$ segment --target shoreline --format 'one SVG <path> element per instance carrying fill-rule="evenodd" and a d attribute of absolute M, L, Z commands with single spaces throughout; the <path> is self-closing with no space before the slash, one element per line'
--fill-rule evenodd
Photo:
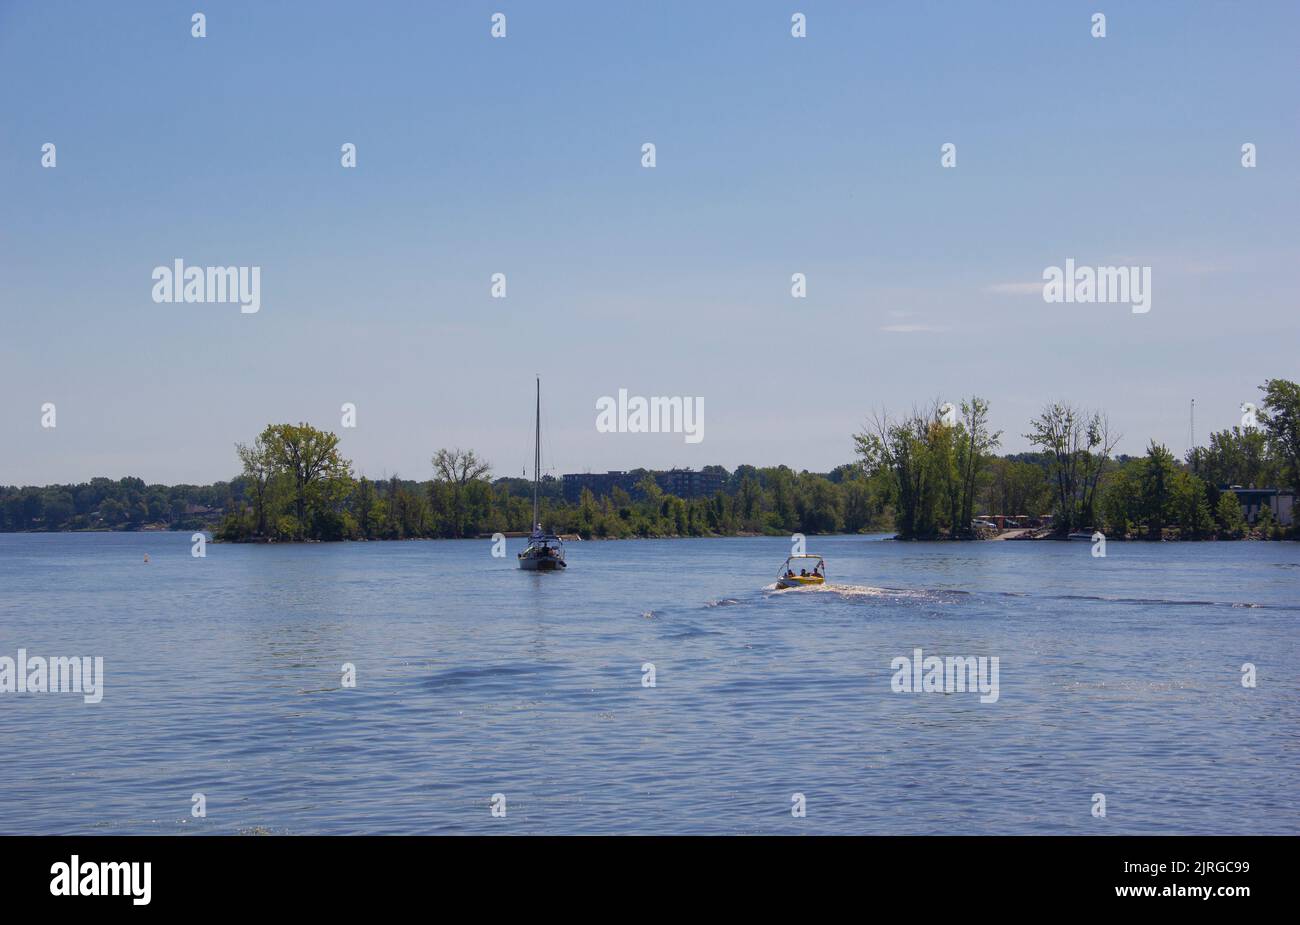
<path fill-rule="evenodd" d="M 0 531 L 0 535 L 52 535 L 121 534 L 130 535 L 153 534 L 192 534 L 198 532 L 208 534 L 207 542 L 222 545 L 327 545 L 351 543 L 384 543 L 462 541 L 492 542 L 494 534 L 482 534 L 471 537 L 426 537 L 360 538 L 284 540 L 265 538 L 230 540 L 218 539 L 214 527 L 177 529 L 143 528 L 131 530 L 88 528 L 73 530 L 50 530 Z M 1033 528 L 1003 531 L 997 535 L 954 538 L 905 539 L 896 534 L 873 541 L 919 544 L 955 544 L 1001 542 L 1084 542 L 1064 534 L 1030 535 L 1036 532 Z M 699 535 L 670 534 L 637 536 L 582 536 L 567 533 L 561 537 L 564 542 L 616 542 L 646 540 L 660 540 L 788 538 L 789 534 L 774 534 L 752 532 L 714 533 Z M 1105 535 L 1106 542 L 1145 543 L 1181 543 L 1300 542 L 1295 538 L 1261 536 L 1257 532 L 1238 537 L 1193 537 L 1163 536 L 1158 538 L 1128 535 Z M 808 538 L 823 537 L 880 537 L 890 530 L 853 533 L 838 532 L 805 534 Z M 502 534 L 508 539 L 525 539 L 527 534 L 514 532 Z"/>

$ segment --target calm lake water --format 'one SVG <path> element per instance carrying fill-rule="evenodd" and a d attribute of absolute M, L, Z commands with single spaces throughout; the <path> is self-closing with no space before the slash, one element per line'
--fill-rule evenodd
<path fill-rule="evenodd" d="M 283 546 L 208 545 L 206 558 L 192 558 L 188 534 L 0 535 L 0 655 L 102 655 L 106 679 L 100 704 L 74 694 L 0 693 L 0 736 L 8 761 L 0 786 L 0 833 L 1291 833 L 1299 832 L 1300 545 L 1293 543 L 1120 544 L 1094 559 L 1087 543 L 902 544 L 869 537 L 812 538 L 808 548 L 827 557 L 832 588 L 816 591 L 765 591 L 790 548 L 784 539 L 713 539 L 571 543 L 566 574 L 520 573 L 510 558 L 492 559 L 489 540 Z M 999 700 L 987 704 L 971 693 L 892 693 L 892 660 L 920 647 L 926 655 L 999 657 Z M 191 818 L 192 794 L 206 795 L 207 818 Z M 793 793 L 806 795 L 807 818 L 791 817 Z M 1242 663 L 1257 665 L 1257 687 L 1242 686 Z M 356 688 L 342 687 L 342 663 L 356 665 Z M 506 818 L 491 816 L 492 795 L 505 794 Z M 1106 818 L 1092 816 L 1094 793 L 1106 795 Z M 645 662 L 655 665 L 656 687 L 642 686 Z"/>

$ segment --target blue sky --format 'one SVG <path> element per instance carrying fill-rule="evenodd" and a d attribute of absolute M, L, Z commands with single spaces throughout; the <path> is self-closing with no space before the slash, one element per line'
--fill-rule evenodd
<path fill-rule="evenodd" d="M 1233 425 L 1266 376 L 1298 378 L 1299 8 L 1295 3 L 513 3 L 0 3 L 0 485 L 137 475 L 149 481 L 204 482 L 236 474 L 234 447 L 271 422 L 304 420 L 336 431 L 359 472 L 427 479 L 438 446 L 475 447 L 507 475 L 531 461 L 532 374 L 543 375 L 546 464 L 555 471 L 745 463 L 825 470 L 852 458 L 851 436 L 872 410 L 986 396 L 1007 450 L 1024 449 L 1028 419 L 1049 399 L 1105 410 L 1134 454 L 1152 437 L 1186 451 L 1189 400 L 1196 397 L 1198 434 Z M 1152 309 L 1143 316 L 1115 304 L 1046 304 L 1039 293 L 1043 269 L 1066 260 L 1152 266 Z M 235 305 L 153 303 L 151 269 L 180 257 L 190 265 L 260 265 L 262 311 L 243 315 Z M 598 434 L 594 402 L 623 388 L 635 395 L 704 397 L 705 440 L 688 445 L 679 434 Z M 358 428 L 339 430 L 341 403 L 357 404 Z M 793 11 L 808 14 L 808 38 L 789 37 Z M 808 274 L 808 298 L 790 298 L 791 273 Z M 57 404 L 58 428 L 40 428 L 40 404 Z M 492 12 L 508 15 L 506 39 L 488 36 Z M 489 279 L 507 273 L 508 298 L 490 299 Z M 342 143 L 357 144 L 357 169 L 339 166 Z M 206 12 L 208 37 L 190 37 L 193 11 Z M 1090 15 L 1107 14 L 1107 38 L 1090 37 Z M 939 167 L 942 143 L 957 144 L 957 167 Z M 657 167 L 641 168 L 641 143 L 657 145 Z M 1240 166 L 1242 143 L 1257 145 L 1258 167 Z M 57 168 L 41 168 L 43 143 L 57 144 Z"/>

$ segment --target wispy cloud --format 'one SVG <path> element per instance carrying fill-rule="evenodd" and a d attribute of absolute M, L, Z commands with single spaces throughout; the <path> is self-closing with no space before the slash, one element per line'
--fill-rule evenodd
<path fill-rule="evenodd" d="M 1033 282 L 1014 282 L 1000 283 L 985 287 L 984 291 L 988 293 L 999 294 L 1026 295 L 1041 295 L 1043 291 L 1043 281 Z"/>
<path fill-rule="evenodd" d="M 942 325 L 912 324 L 895 324 L 883 326 L 880 330 L 885 332 L 898 333 L 936 333 L 945 332 L 951 330 L 950 326 Z"/>

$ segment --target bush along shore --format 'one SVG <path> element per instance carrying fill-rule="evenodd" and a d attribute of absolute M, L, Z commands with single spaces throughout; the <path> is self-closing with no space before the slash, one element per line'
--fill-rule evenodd
<path fill-rule="evenodd" d="M 545 476 L 540 485 L 542 523 L 557 533 L 593 538 L 721 536 L 894 532 L 901 540 L 1036 539 L 1099 531 L 1114 540 L 1300 539 L 1289 505 L 1300 488 L 1300 385 L 1275 378 L 1263 384 L 1259 407 L 1242 425 L 1214 433 L 1180 460 L 1154 440 L 1140 458 L 1112 453 L 1119 440 L 1104 413 L 1050 403 L 1027 426 L 1031 452 L 997 455 L 1003 435 L 988 428 L 989 403 L 975 396 L 956 405 L 937 402 L 897 418 L 879 411 L 853 439 L 857 459 L 827 473 L 797 472 L 787 467 L 705 467 L 718 490 L 707 497 L 682 498 L 664 490 L 652 471 L 634 471 L 629 485 L 597 497 L 584 487 L 578 500 L 566 503 L 560 480 Z M 532 482 L 522 478 L 492 478 L 490 464 L 472 450 L 440 449 L 431 457 L 431 479 L 357 478 L 335 434 L 303 424 L 274 424 L 236 451 L 240 475 L 212 485 L 147 485 L 137 477 L 41 487 L 0 487 L 0 531 L 151 530 L 210 530 L 219 542 L 283 542 L 472 537 L 530 531 Z"/>

